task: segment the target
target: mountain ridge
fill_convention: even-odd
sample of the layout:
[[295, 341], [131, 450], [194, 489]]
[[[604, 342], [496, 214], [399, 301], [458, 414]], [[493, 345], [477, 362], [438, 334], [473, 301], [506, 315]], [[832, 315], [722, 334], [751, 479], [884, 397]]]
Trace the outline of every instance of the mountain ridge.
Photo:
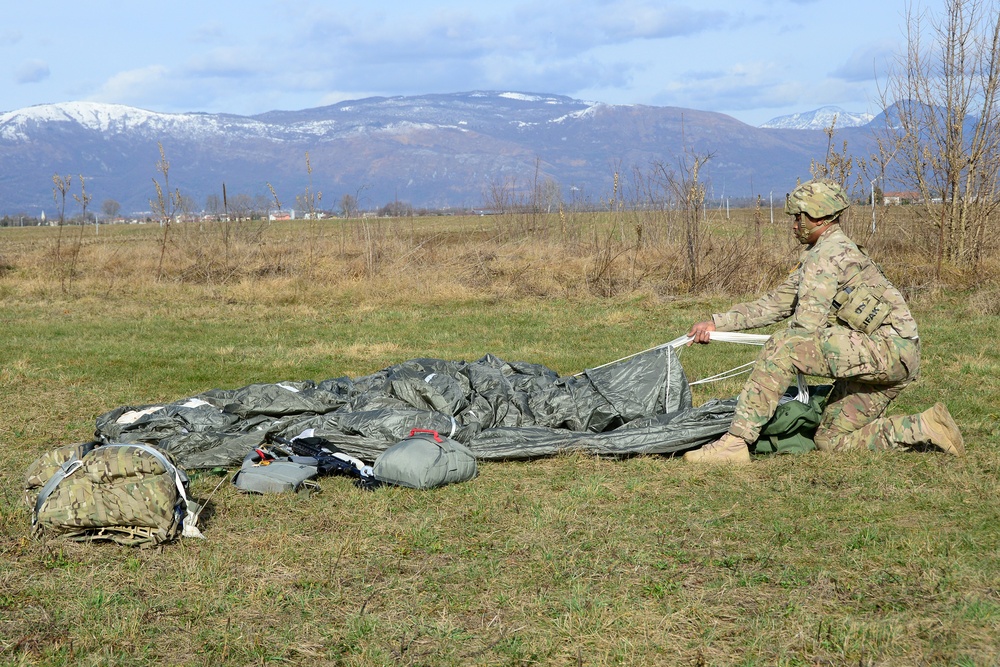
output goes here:
[[[39, 212], [51, 198], [52, 173], [83, 175], [96, 202], [115, 198], [126, 211], [148, 211], [160, 144], [171, 162], [170, 183], [199, 204], [226, 184], [228, 191], [260, 195], [272, 187], [288, 202], [307, 190], [326, 193], [323, 206], [331, 209], [344, 194], [360, 195], [362, 207], [375, 207], [398, 198], [419, 207], [469, 207], [482, 205], [487, 193], [501, 183], [513, 192], [527, 192], [538, 179], [555, 181], [568, 201], [571, 195], [596, 204], [611, 190], [614, 172], [680, 170], [686, 155], [712, 156], [701, 173], [713, 196], [746, 196], [781, 189], [808, 175], [810, 162], [824, 157], [828, 138], [819, 130], [756, 128], [724, 114], [676, 107], [607, 104], [548, 94], [500, 91], [367, 98], [302, 110], [275, 110], [252, 116], [201, 113], [169, 114], [124, 106], [85, 102], [38, 105], [0, 114], [0, 213]], [[865, 143], [863, 127], [838, 129], [854, 142]]]
[[827, 105], [811, 111], [780, 116], [772, 119], [761, 125], [760, 128], [779, 129], [825, 130], [832, 125], [838, 128], [867, 126], [876, 117], [869, 113], [848, 112], [839, 107]]

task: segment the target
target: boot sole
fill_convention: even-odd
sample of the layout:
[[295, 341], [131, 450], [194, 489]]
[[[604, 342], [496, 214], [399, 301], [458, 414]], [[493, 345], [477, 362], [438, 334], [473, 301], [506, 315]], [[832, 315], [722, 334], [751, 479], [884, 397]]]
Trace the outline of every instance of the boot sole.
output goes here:
[[749, 452], [744, 456], [737, 455], [724, 457], [718, 457], [705, 455], [701, 455], [700, 450], [694, 450], [683, 455], [684, 461], [688, 463], [722, 464], [743, 465], [751, 463]]
[[956, 456], [964, 456], [965, 452], [964, 443], [964, 439], [958, 426], [943, 403], [938, 402], [933, 407], [933, 413], [938, 424], [944, 429], [948, 441], [947, 445], [941, 445], [940, 448], [947, 453]]

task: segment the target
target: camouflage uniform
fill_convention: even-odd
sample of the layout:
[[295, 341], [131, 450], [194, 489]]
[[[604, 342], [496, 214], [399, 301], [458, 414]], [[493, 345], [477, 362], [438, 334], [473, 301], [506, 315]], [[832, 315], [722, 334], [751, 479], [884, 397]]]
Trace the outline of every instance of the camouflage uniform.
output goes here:
[[[839, 451], [859, 447], [889, 449], [927, 442], [920, 416], [881, 417], [891, 401], [918, 376], [920, 352], [916, 324], [901, 294], [882, 274], [878, 267], [837, 226], [833, 225], [802, 253], [799, 263], [782, 284], [756, 301], [736, 305], [725, 313], [711, 316], [718, 331], [734, 331], [759, 327], [789, 319], [789, 328], [774, 333], [762, 350], [737, 403], [736, 413], [729, 432], [752, 444], [774, 412], [782, 395], [800, 373], [837, 380], [814, 438], [818, 449]], [[889, 316], [871, 335], [852, 329], [836, 317], [835, 297], [847, 284], [861, 281], [871, 287], [884, 288], [883, 298], [890, 306]]]

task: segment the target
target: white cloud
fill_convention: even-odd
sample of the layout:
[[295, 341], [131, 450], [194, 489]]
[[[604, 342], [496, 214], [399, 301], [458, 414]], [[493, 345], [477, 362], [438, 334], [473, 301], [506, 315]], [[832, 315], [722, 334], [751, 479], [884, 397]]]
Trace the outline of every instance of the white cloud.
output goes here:
[[688, 71], [685, 75], [667, 83], [652, 99], [655, 104], [717, 111], [739, 117], [752, 124], [760, 124], [791, 109], [806, 111], [826, 105], [840, 106], [851, 112], [873, 112], [878, 102], [865, 97], [867, 89], [854, 83], [834, 78], [794, 75], [783, 70], [773, 63], [758, 62], [738, 64], [723, 70]]
[[608, 26], [602, 30], [609, 42], [636, 39], [654, 39], [690, 36], [724, 27], [730, 23], [730, 15], [726, 12], [715, 10], [703, 10], [675, 5], [654, 5], [624, 2], [614, 9], [601, 25]]
[[890, 42], [883, 42], [878, 44], [867, 46], [854, 50], [846, 61], [832, 71], [832, 76], [850, 82], [867, 82], [876, 79], [883, 79], [894, 61], [897, 46]]
[[14, 29], [7, 29], [0, 33], [0, 45], [14, 45], [19, 43], [23, 38], [23, 34], [20, 30]]
[[199, 53], [188, 60], [183, 69], [185, 74], [189, 74], [199, 77], [213, 77], [242, 79], [252, 77], [260, 73], [266, 67], [265, 63], [260, 62], [255, 53], [239, 47], [232, 47], [226, 46]]
[[329, 91], [321, 96], [319, 101], [318, 106], [326, 106], [335, 104], [340, 102], [352, 100], [383, 96], [383, 93], [373, 92], [345, 91]]
[[[163, 111], [219, 111], [253, 114], [275, 108], [305, 108], [355, 98], [496, 89], [565, 95], [615, 103], [665, 104], [740, 113], [740, 117], [808, 110], [830, 102], [851, 111], [873, 85], [878, 60], [885, 57], [901, 22], [896, 1], [844, 0], [836, 9], [816, 0], [515, 0], [503, 3], [470, 3], [466, 0], [342, 0], [220, 0], [210, 3], [180, 3], [163, 17], [141, 4], [126, 3], [113, 14], [94, 12], [85, 5], [68, 6], [62, 20], [54, 23], [42, 3], [15, 3], [0, 27], [0, 49], [6, 55], [8, 81], [44, 84], [0, 87], [0, 108], [14, 108], [52, 99], [86, 99], [118, 102]], [[820, 21], [830, 40], [816, 42], [815, 21]], [[27, 66], [31, 57], [43, 58], [51, 70]], [[88, 48], [79, 48], [79, 35], [87, 35]]]
[[208, 23], [196, 27], [190, 36], [189, 41], [199, 44], [209, 43], [208, 44], [221, 42], [225, 35], [225, 30], [221, 23]]
[[39, 60], [30, 60], [24, 62], [20, 65], [15, 73], [15, 81], [20, 84], [33, 83], [37, 83], [49, 78], [51, 73], [49, 66], [46, 62]]
[[162, 98], [161, 92], [166, 88], [173, 86], [170, 80], [170, 71], [163, 65], [152, 65], [143, 68], [130, 70], [117, 73], [105, 81], [98, 89], [88, 96], [90, 100], [135, 105], [148, 104], [147, 100]]

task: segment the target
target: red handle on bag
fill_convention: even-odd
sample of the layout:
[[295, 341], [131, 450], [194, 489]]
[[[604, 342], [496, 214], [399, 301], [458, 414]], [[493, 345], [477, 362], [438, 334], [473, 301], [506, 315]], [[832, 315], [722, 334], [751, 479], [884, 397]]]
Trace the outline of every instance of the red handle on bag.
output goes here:
[[425, 433], [433, 435], [435, 441], [439, 443], [444, 442], [436, 430], [426, 429], [413, 428], [410, 433], [411, 437], [417, 433]]

